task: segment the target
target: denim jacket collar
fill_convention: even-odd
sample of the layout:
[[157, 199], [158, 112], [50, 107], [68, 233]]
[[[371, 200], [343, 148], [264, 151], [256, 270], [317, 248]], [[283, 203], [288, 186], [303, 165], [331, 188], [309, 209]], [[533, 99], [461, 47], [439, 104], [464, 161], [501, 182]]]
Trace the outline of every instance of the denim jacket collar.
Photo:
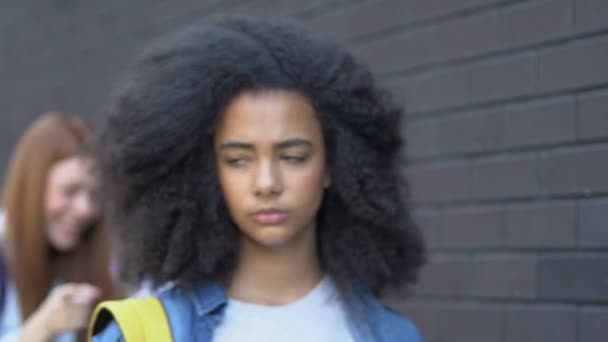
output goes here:
[[[169, 315], [175, 340], [182, 340], [211, 341], [214, 327], [223, 319], [224, 309], [228, 299], [224, 290], [217, 281], [205, 281], [184, 292], [177, 288], [160, 295], [163, 300]], [[355, 341], [360, 342], [395, 341], [422, 342], [422, 338], [414, 325], [406, 318], [391, 310], [386, 308], [365, 288], [352, 282], [349, 289], [343, 295], [345, 310], [348, 316], [348, 322]], [[188, 306], [196, 318], [194, 322], [189, 320], [195, 317], [188, 318]]]
[[[228, 299], [224, 290], [217, 281], [206, 281], [200, 283], [191, 290], [190, 296], [197, 315], [199, 319], [204, 317], [209, 320], [216, 322], [220, 321], [223, 315], [223, 308], [227, 303]], [[349, 294], [344, 294], [344, 301], [345, 309], [349, 314], [348, 322], [355, 339], [355, 341], [371, 341], [372, 333], [364, 322], [367, 322], [367, 311], [365, 305], [370, 299], [366, 297], [372, 296], [364, 288], [352, 282]]]
[[[208, 315], [217, 311], [227, 304], [228, 299], [224, 290], [217, 281], [210, 280], [208, 281], [201, 282], [193, 288], [190, 292], [191, 299], [195, 308], [196, 313], [199, 317]], [[352, 299], [356, 301], [362, 300], [369, 295], [362, 287], [352, 283], [352, 294], [354, 298], [348, 298], [345, 302], [352, 302], [348, 299]]]
[[215, 312], [227, 303], [227, 297], [224, 290], [217, 281], [207, 281], [206, 282], [202, 282], [195, 287], [191, 293], [191, 296], [196, 313], [199, 317], [208, 315], [213, 312]]

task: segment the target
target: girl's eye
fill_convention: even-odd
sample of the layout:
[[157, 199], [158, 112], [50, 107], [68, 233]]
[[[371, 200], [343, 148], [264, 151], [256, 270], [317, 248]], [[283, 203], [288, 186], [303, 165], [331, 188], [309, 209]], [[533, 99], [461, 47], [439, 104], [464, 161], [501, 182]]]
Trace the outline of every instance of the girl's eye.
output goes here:
[[232, 158], [227, 158], [226, 161], [228, 165], [237, 167], [239, 166], [243, 166], [247, 163], [247, 159], [242, 157], [230, 157]]
[[295, 164], [300, 164], [306, 161], [307, 160], [307, 156], [295, 155], [285, 155], [281, 157], [281, 159], [287, 162]]

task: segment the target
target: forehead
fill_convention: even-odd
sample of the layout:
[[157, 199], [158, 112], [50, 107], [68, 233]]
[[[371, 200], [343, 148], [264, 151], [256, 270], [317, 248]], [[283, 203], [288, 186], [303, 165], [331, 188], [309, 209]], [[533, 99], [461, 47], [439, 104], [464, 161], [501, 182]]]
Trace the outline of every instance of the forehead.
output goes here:
[[303, 137], [313, 140], [322, 138], [321, 126], [314, 109], [310, 102], [304, 97], [294, 92], [278, 90], [276, 91], [246, 92], [235, 97], [227, 106], [216, 132], [216, 140], [235, 139], [246, 140], [251, 142], [278, 141], [291, 137]]
[[75, 181], [92, 180], [92, 159], [76, 156], [75, 157], [71, 157], [60, 160], [53, 165], [49, 171], [49, 179], [52, 181]]

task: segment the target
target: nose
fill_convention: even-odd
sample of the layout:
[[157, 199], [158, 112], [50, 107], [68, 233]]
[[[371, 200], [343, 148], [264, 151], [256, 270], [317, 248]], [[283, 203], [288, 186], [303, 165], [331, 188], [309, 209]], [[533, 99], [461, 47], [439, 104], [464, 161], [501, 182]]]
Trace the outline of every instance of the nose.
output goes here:
[[280, 195], [283, 190], [283, 185], [280, 168], [277, 164], [270, 160], [263, 161], [258, 164], [256, 169], [253, 181], [253, 194], [259, 197], [270, 197]]

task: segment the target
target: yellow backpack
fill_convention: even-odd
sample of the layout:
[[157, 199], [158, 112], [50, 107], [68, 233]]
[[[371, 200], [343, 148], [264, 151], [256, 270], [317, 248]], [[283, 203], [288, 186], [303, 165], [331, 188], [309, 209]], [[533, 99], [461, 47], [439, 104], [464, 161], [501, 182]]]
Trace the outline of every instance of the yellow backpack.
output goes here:
[[106, 301], [99, 304], [94, 311], [89, 327], [88, 336], [89, 342], [93, 335], [101, 331], [112, 319], [116, 321], [121, 331], [126, 342], [172, 342], [172, 337], [170, 327], [163, 305], [156, 297], [145, 297], [141, 298], [131, 298], [123, 300]]

